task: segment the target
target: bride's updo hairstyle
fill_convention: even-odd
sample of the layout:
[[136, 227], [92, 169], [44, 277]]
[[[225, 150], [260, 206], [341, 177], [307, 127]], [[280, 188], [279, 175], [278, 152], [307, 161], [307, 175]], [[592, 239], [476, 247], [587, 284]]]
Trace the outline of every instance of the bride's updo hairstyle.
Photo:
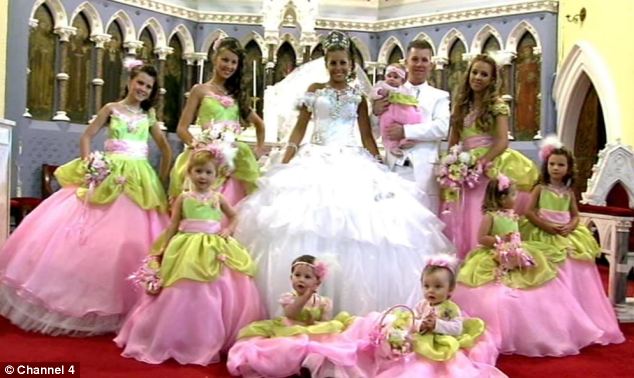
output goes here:
[[355, 74], [355, 66], [354, 55], [352, 49], [352, 45], [351, 41], [347, 35], [341, 31], [333, 30], [326, 37], [323, 42], [323, 45], [325, 53], [325, 62], [327, 65], [328, 57], [328, 53], [336, 51], [346, 51], [350, 62], [350, 79], [353, 79]]

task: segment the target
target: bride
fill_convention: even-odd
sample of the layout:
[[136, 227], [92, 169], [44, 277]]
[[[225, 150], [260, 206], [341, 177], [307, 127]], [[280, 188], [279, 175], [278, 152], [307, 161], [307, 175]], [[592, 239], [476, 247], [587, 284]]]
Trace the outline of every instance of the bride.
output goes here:
[[[279, 309], [278, 296], [288, 290], [289, 267], [293, 259], [302, 254], [311, 254], [322, 260], [331, 260], [331, 274], [319, 289], [322, 295], [332, 298], [335, 311], [344, 310], [357, 314], [384, 309], [392, 305], [406, 303], [412, 298], [418, 297], [420, 272], [427, 257], [440, 252], [452, 252], [453, 248], [442, 233], [443, 224], [419, 202], [420, 196], [409, 183], [390, 172], [379, 162], [380, 156], [370, 126], [367, 104], [360, 92], [348, 84], [349, 74], [354, 68], [348, 36], [333, 30], [324, 41], [326, 66], [329, 76], [328, 83], [312, 83], [299, 102], [300, 110], [296, 125], [290, 136], [282, 163], [271, 168], [258, 184], [259, 189], [242, 203], [235, 237], [247, 246], [259, 265], [257, 279], [271, 316]], [[314, 124], [311, 142], [299, 147], [311, 117]]]

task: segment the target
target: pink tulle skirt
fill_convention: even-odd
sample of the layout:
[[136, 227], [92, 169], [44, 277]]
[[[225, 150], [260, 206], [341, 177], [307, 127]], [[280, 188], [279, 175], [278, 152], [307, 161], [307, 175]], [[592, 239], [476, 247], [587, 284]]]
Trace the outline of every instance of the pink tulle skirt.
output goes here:
[[[320, 361], [331, 361], [338, 365], [353, 367], [356, 361], [356, 344], [342, 340], [340, 333], [330, 335], [301, 335], [286, 337], [264, 338], [251, 338], [238, 341], [230, 350], [227, 363], [228, 370], [231, 374], [246, 377], [286, 377], [298, 374], [306, 359], [309, 356]], [[313, 373], [313, 377], [321, 376]]]
[[580, 349], [599, 340], [603, 333], [586, 314], [575, 297], [568, 289], [560, 278], [556, 278], [538, 288], [524, 290], [514, 289], [495, 283], [473, 288], [458, 284], [452, 298], [464, 311], [485, 321], [488, 330], [492, 335], [500, 353], [525, 355], [534, 357], [543, 356], [561, 356], [578, 354]]
[[445, 362], [435, 362], [424, 358], [412, 353], [400, 359], [387, 359], [376, 353], [376, 348], [370, 341], [370, 336], [380, 319], [383, 313], [373, 312], [361, 318], [357, 318], [351, 326], [342, 333], [338, 344], [348, 350], [356, 349], [355, 359], [338, 359], [324, 354], [310, 353], [302, 364], [310, 370], [313, 377], [359, 378], [364, 377], [442, 377], [503, 377], [506, 376], [494, 367], [497, 359], [498, 353], [494, 340], [488, 332], [484, 333], [472, 348], [459, 350], [454, 358]]
[[114, 340], [117, 345], [123, 348], [122, 356], [134, 358], [140, 361], [152, 364], [159, 364], [171, 358], [182, 364], [191, 364], [206, 365], [220, 361], [221, 353], [226, 353], [233, 344], [240, 329], [250, 323], [265, 317], [264, 308], [257, 289], [252, 278], [227, 268], [226, 267], [220, 277], [212, 282], [200, 282], [188, 280], [180, 280], [172, 286], [165, 288], [156, 296], [144, 295], [125, 321], [118, 335]]
[[620, 329], [615, 313], [614, 309], [606, 295], [596, 265], [592, 262], [581, 261], [569, 258], [560, 266], [559, 272], [559, 276], [578, 301], [581, 307], [598, 328], [604, 332], [602, 336], [594, 342], [601, 344], [620, 343], [626, 341]]
[[75, 195], [75, 188], [64, 188], [54, 194], [26, 217], [0, 250], [0, 313], [22, 329], [57, 335], [65, 334], [81, 336], [113, 332], [118, 329], [123, 318], [133, 306], [140, 294], [126, 277], [136, 270], [148, 252], [153, 241], [168, 224], [168, 216], [154, 211], [143, 210], [123, 194], [109, 205], [95, 206], [86, 204]]

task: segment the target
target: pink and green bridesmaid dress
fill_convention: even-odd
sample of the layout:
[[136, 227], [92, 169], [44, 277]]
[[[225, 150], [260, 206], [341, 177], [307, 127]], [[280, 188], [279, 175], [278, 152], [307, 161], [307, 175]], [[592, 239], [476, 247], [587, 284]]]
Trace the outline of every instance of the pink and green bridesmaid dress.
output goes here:
[[[329, 298], [314, 294], [301, 311], [296, 322], [283, 316], [274, 319], [258, 321], [248, 325], [240, 331], [239, 339], [229, 352], [227, 363], [228, 370], [231, 374], [246, 377], [286, 377], [298, 374], [306, 358], [310, 355], [324, 359], [337, 361], [341, 364], [352, 367], [356, 362], [356, 350], [352, 343], [342, 342], [339, 336], [353, 319], [347, 312], [341, 312], [331, 320], [332, 302]], [[280, 305], [285, 306], [293, 303], [298, 294], [289, 292], [282, 295], [279, 300]]]
[[164, 286], [158, 295], [143, 295], [124, 323], [114, 343], [123, 348], [122, 355], [155, 365], [172, 358], [182, 364], [206, 365], [219, 362], [221, 355], [226, 353], [234, 342], [240, 329], [248, 324], [265, 316], [265, 312], [252, 276], [255, 272], [255, 266], [247, 250], [231, 237], [224, 238], [217, 235], [221, 228], [222, 213], [219, 207], [219, 196], [216, 192], [207, 198], [192, 192], [183, 193], [182, 210], [183, 218], [180, 223], [178, 232], [166, 245], [165, 234], [158, 238], [153, 247], [155, 253], [165, 248], [159, 273]]
[[[447, 224], [444, 232], [452, 240], [456, 246], [458, 257], [463, 260], [467, 253], [477, 245], [479, 227], [483, 219], [482, 207], [486, 188], [490, 178], [495, 178], [500, 172], [511, 179], [519, 190], [516, 209], [524, 208], [529, 198], [529, 194], [539, 177], [539, 171], [535, 163], [519, 152], [508, 147], [504, 152], [493, 160], [491, 167], [474, 188], [464, 190], [459, 199], [446, 201], [440, 206], [450, 211], [444, 211], [440, 218]], [[491, 107], [492, 121], [494, 125], [489, 126], [490, 134], [483, 131], [479, 128], [480, 119], [471, 125], [464, 127], [461, 134], [461, 141], [463, 149], [470, 152], [479, 158], [485, 155], [494, 143], [495, 125], [495, 119], [499, 116], [508, 116], [510, 112], [509, 107], [503, 103], [496, 103]]]
[[[604, 333], [598, 342], [603, 344], [624, 342], [624, 337], [619, 327], [614, 310], [605, 293], [595, 262], [600, 253], [600, 247], [587, 227], [579, 225], [567, 236], [555, 234], [550, 234], [536, 226], [527, 219], [521, 219], [520, 228], [523, 239], [531, 241], [539, 241], [554, 246], [558, 252], [552, 260], [556, 263], [559, 270], [559, 275], [566, 285], [577, 299], [586, 313], [592, 320]], [[541, 185], [538, 203], [538, 215], [549, 222], [559, 225], [563, 225], [569, 223], [571, 219], [570, 211], [572, 198], [571, 190], [567, 188], [561, 189], [546, 185]]]
[[[240, 142], [232, 142], [237, 149], [233, 163], [234, 169], [230, 172], [222, 172], [213, 187], [222, 193], [230, 204], [234, 205], [256, 188], [256, 182], [259, 176], [259, 166], [252, 151], [246, 143]], [[239, 107], [233, 98], [229, 96], [222, 96], [211, 92], [202, 99], [199, 109], [197, 124], [201, 126], [203, 130], [211, 127], [221, 129], [225, 129], [237, 134], [241, 131], [239, 111]], [[186, 170], [188, 161], [192, 151], [188, 146], [177, 158], [170, 174], [170, 186], [168, 192], [170, 198], [175, 198], [184, 190], [189, 190]]]
[[62, 188], [46, 200], [26, 217], [0, 250], [0, 313], [22, 329], [57, 335], [67, 334], [82, 336], [118, 331], [121, 322], [141, 294], [127, 278], [140, 264], [154, 240], [168, 224], [166, 197], [160, 181], [147, 159], [149, 128], [156, 122], [153, 111], [149, 114], [131, 115], [113, 109], [108, 126], [108, 138], [105, 143], [105, 154], [110, 163], [110, 174], [96, 187], [89, 189], [86, 183], [87, 166], [84, 160], [76, 159], [58, 168], [55, 174]]
[[[519, 354], [529, 356], [561, 356], [578, 354], [580, 349], [591, 344], [601, 342], [603, 333], [585, 312], [577, 296], [569, 289], [564, 278], [559, 276], [556, 267], [551, 261], [558, 252], [550, 245], [536, 241], [525, 241], [520, 245], [526, 253], [532, 257], [534, 266], [517, 267], [509, 270], [500, 265], [497, 251], [493, 248], [480, 246], [469, 253], [457, 277], [457, 285], [452, 298], [464, 311], [485, 321], [488, 330], [494, 338], [500, 353], [507, 354]], [[517, 216], [511, 211], [490, 212], [493, 222], [489, 235], [504, 237], [518, 232]]]

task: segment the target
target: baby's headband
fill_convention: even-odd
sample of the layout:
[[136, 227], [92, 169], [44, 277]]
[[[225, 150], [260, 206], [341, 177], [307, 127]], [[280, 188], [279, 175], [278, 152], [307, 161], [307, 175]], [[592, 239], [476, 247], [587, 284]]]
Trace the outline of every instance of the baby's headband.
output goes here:
[[406, 74], [405, 70], [395, 66], [388, 66], [386, 69], [386, 75], [390, 73], [395, 73], [400, 77], [403, 79], [406, 79]]
[[316, 276], [322, 281], [327, 277], [328, 273], [328, 268], [325, 262], [317, 260], [316, 259], [315, 263], [310, 263], [302, 261], [298, 261], [294, 263], [293, 264], [291, 268], [292, 269], [293, 269], [298, 265], [305, 265], [311, 267], [315, 273]]
[[440, 254], [430, 258], [424, 268], [433, 267], [440, 267], [445, 268], [451, 271], [451, 273], [455, 275], [457, 262], [454, 256], [446, 254]]

